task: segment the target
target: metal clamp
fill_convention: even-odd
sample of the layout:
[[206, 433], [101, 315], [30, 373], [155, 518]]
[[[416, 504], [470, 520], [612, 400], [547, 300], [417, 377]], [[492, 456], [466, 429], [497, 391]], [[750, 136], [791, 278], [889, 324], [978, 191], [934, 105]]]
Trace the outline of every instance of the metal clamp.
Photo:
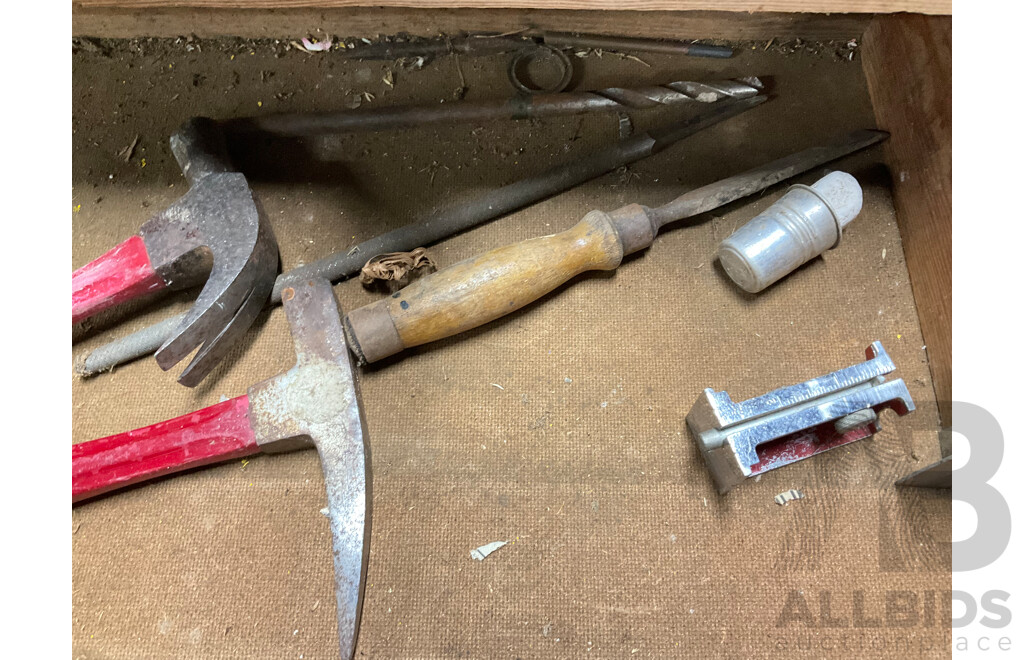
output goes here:
[[893, 409], [901, 416], [915, 410], [914, 403], [902, 379], [886, 382], [884, 376], [896, 369], [880, 342], [875, 341], [866, 349], [867, 361], [800, 384], [784, 387], [740, 403], [733, 402], [727, 392], [705, 389], [689, 412], [686, 419], [719, 492], [724, 493], [747, 478], [871, 436], [880, 430], [877, 413], [886, 408]]

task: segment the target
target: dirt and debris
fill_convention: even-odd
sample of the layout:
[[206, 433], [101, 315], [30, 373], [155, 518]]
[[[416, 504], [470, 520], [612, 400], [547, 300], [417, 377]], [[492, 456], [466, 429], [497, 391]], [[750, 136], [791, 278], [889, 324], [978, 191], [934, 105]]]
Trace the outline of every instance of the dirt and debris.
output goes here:
[[607, 54], [607, 55], [637, 62], [646, 67], [650, 68], [651, 65], [646, 61], [638, 56], [630, 53], [617, 51], [608, 51], [598, 48], [588, 48], [574, 51], [575, 58], [584, 59], [592, 56], [600, 58]]
[[110, 51], [100, 40], [87, 37], [74, 37], [72, 40], [72, 55], [81, 52], [85, 52], [94, 54], [98, 54], [102, 56], [109, 56]]
[[844, 40], [816, 41], [811, 41], [798, 38], [788, 39], [773, 38], [765, 42], [748, 42], [738, 48], [742, 49], [768, 51], [786, 55], [808, 55], [821, 58], [829, 58], [833, 60], [852, 62], [855, 58], [859, 45], [856, 37]]

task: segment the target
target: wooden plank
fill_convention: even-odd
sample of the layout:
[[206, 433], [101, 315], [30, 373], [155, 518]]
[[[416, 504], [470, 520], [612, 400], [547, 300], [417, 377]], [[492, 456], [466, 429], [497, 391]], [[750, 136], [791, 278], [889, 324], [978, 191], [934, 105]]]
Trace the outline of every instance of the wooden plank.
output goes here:
[[749, 41], [802, 38], [811, 41], [844, 40], [861, 36], [871, 17], [864, 14], [833, 15], [780, 13], [687, 12], [589, 11], [502, 9], [416, 9], [377, 7], [366, 8], [262, 10], [163, 8], [144, 11], [88, 7], [75, 9], [72, 16], [73, 35], [115, 38], [196, 36], [203, 38], [230, 36], [253, 38], [297, 38], [317, 31], [338, 36], [372, 36], [405, 32], [418, 35], [453, 34], [462, 31], [509, 31], [526, 27], [545, 29], [664, 38], [680, 38]]
[[256, 9], [316, 8], [381, 6], [390, 7], [440, 8], [492, 8], [665, 11], [716, 10], [736, 12], [806, 12], [829, 13], [868, 13], [913, 12], [928, 14], [952, 14], [952, 0], [721, 0], [717, 2], [710, 0], [501, 0], [497, 2], [482, 0], [77, 0], [73, 6], [135, 9], [179, 7], [204, 8]]
[[952, 182], [951, 131], [952, 118], [951, 59], [952, 31], [950, 18], [913, 15], [876, 16], [863, 36], [863, 63], [878, 125], [892, 134], [885, 151], [893, 178], [894, 200], [906, 258], [943, 423], [949, 425], [952, 390]]

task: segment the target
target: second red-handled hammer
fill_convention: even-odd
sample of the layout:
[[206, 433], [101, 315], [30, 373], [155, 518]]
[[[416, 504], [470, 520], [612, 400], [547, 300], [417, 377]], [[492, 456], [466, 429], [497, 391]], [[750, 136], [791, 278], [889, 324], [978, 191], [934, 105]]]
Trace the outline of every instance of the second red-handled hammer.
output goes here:
[[72, 274], [72, 323], [77, 323], [118, 304], [163, 289], [186, 288], [207, 280], [194, 305], [155, 354], [158, 364], [166, 371], [200, 346], [200, 350], [178, 380], [187, 387], [198, 384], [255, 319], [272, 291], [278, 264], [277, 243], [243, 174], [232, 171], [221, 131], [214, 121], [195, 117], [170, 138], [172, 150], [190, 184], [190, 189], [181, 199], [146, 222], [138, 233]]
[[324, 279], [294, 281], [282, 291], [282, 298], [296, 350], [297, 362], [291, 370], [250, 387], [247, 395], [141, 429], [72, 446], [72, 502], [76, 502], [132, 484], [195, 467], [261, 452], [279, 452], [315, 446], [319, 452], [324, 476], [332, 534], [339, 636], [342, 658], [352, 658], [357, 635], [368, 551], [370, 486], [365, 427], [356, 382], [331, 285]]

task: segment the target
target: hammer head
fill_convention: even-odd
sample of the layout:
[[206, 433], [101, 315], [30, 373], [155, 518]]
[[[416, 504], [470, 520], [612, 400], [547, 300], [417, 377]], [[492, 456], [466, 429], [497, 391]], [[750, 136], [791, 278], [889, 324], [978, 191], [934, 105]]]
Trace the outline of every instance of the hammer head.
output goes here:
[[206, 376], [253, 322], [271, 294], [278, 267], [278, 248], [271, 230], [243, 175], [231, 171], [222, 134], [212, 120], [198, 118], [189, 121], [171, 139], [172, 150], [192, 187], [179, 201], [144, 224], [140, 232], [154, 268], [170, 288], [190, 286], [209, 276], [193, 307], [156, 354], [157, 363], [166, 371], [200, 346], [200, 350], [178, 379], [184, 386], [195, 386]]
[[324, 279], [291, 281], [282, 291], [282, 299], [296, 349], [297, 364], [287, 372], [249, 388], [249, 420], [260, 448], [265, 452], [286, 451], [312, 444], [318, 449], [324, 474], [333, 544], [338, 626], [342, 658], [351, 658], [354, 652], [361, 608], [368, 549], [370, 495], [365, 424], [339, 311], [329, 282]]

